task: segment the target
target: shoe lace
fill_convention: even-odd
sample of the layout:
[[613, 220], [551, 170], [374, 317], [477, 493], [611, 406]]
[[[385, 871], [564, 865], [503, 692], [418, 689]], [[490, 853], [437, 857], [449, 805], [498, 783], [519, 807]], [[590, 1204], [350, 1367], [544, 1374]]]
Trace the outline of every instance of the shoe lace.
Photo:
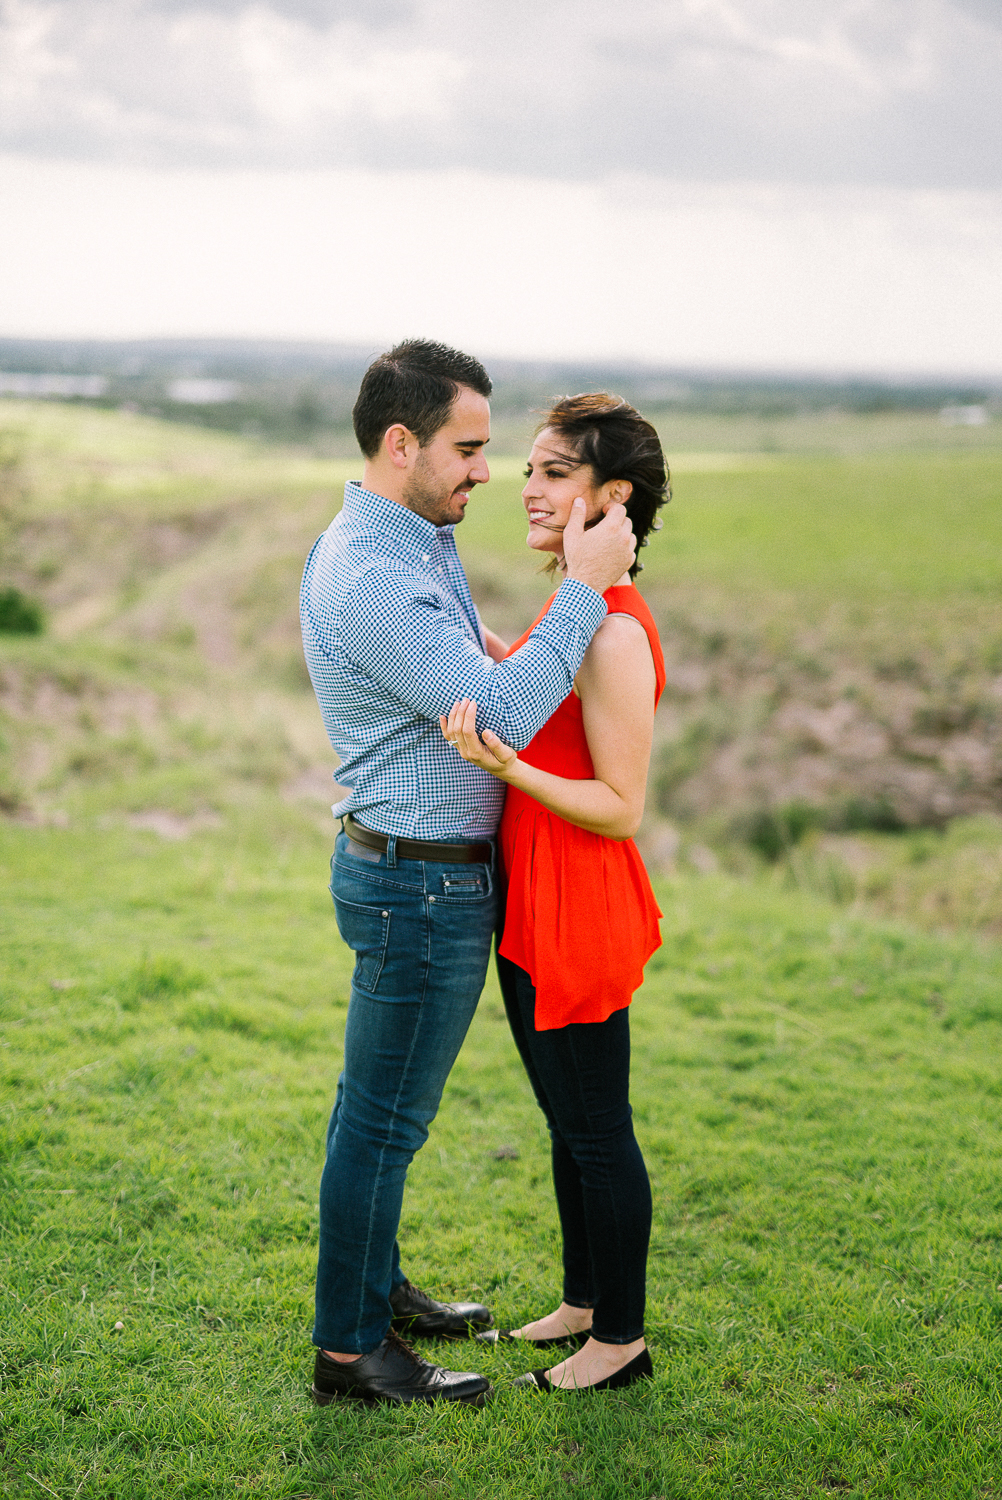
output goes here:
[[438, 1310], [442, 1305], [426, 1291], [408, 1282], [407, 1284], [411, 1295], [415, 1300], [426, 1305], [426, 1310], [430, 1312]]
[[420, 1365], [424, 1363], [411, 1346], [398, 1332], [391, 1327], [387, 1330], [386, 1339], [387, 1344], [415, 1364]]

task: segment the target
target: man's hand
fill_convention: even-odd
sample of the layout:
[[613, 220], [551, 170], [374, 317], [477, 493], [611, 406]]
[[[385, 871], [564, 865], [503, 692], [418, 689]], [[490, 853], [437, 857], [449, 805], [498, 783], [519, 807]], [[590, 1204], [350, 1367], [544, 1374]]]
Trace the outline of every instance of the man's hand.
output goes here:
[[636, 556], [636, 543], [631, 524], [623, 504], [613, 503], [599, 523], [585, 531], [586, 505], [581, 497], [574, 500], [570, 519], [563, 530], [563, 548], [568, 577], [586, 584], [600, 594], [614, 585], [633, 564]]

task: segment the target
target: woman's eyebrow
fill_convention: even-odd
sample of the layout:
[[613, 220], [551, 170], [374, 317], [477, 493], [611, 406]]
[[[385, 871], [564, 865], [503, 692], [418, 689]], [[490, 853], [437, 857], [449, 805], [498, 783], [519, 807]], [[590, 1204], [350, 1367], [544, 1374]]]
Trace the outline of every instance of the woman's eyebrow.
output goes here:
[[566, 455], [558, 453], [554, 453], [551, 451], [545, 455], [541, 461], [551, 463], [558, 463], [568, 465], [573, 468], [582, 466], [582, 461], [573, 455]]

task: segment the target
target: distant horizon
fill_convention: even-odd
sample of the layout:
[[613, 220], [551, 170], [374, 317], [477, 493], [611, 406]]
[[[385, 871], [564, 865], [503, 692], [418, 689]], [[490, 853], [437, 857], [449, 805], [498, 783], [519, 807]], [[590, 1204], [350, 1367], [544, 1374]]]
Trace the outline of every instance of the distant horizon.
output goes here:
[[997, 107], [1002, 21], [998, 0], [932, 0], [919, 6], [852, 0], [578, 0], [574, 6], [494, 6], [487, 0], [361, 0], [349, 7], [308, 0], [27, 0], [0, 8], [0, 324], [19, 340], [223, 339], [337, 343], [374, 352], [421, 330], [496, 362], [648, 366], [707, 379], [1001, 382], [1002, 117]]
[[[620, 371], [632, 377], [775, 383], [790, 381], [807, 384], [935, 387], [957, 385], [988, 385], [1002, 389], [1002, 367], [922, 369], [889, 365], [883, 368], [761, 363], [679, 362], [629, 354], [582, 354], [546, 355], [497, 353], [477, 346], [470, 350], [488, 366], [539, 375], [547, 369]], [[401, 329], [398, 340], [353, 340], [335, 338], [199, 332], [110, 336], [98, 334], [12, 334], [0, 330], [0, 371], [5, 374], [69, 372], [65, 363], [59, 371], [14, 370], [8, 357], [17, 348], [85, 351], [158, 350], [205, 357], [248, 354], [255, 350], [283, 352], [289, 357], [313, 355], [361, 367], [393, 343], [408, 337], [437, 337], [434, 330]], [[80, 369], [72, 373], [105, 373]]]
[[959, 379], [1002, 374], [1002, 351], [994, 332], [1002, 316], [998, 247], [1002, 233], [1002, 193], [710, 185], [619, 177], [580, 183], [473, 173], [188, 171], [0, 158], [0, 323], [12, 338], [106, 342], [193, 337], [343, 344], [380, 351], [406, 334], [423, 332], [498, 360], [625, 362], [697, 370]]

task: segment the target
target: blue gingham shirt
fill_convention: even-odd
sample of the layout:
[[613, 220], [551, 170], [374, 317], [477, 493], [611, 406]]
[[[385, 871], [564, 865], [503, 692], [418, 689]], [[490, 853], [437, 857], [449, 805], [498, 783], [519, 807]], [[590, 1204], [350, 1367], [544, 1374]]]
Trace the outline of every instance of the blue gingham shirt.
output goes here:
[[580, 582], [565, 580], [546, 616], [519, 651], [497, 665], [487, 656], [482, 628], [455, 545], [452, 526], [438, 528], [409, 509], [351, 482], [346, 485], [344, 507], [310, 551], [300, 595], [305, 658], [330, 740], [341, 762], [336, 779], [350, 793], [332, 808], [336, 818], [352, 812], [367, 827], [387, 834], [427, 840], [469, 840], [494, 836], [502, 809], [505, 785], [485, 771], [464, 761], [442, 736], [437, 719], [461, 697], [477, 700], [479, 728], [490, 727], [506, 742], [522, 749], [568, 694], [590, 640], [607, 611], [602, 596]]

